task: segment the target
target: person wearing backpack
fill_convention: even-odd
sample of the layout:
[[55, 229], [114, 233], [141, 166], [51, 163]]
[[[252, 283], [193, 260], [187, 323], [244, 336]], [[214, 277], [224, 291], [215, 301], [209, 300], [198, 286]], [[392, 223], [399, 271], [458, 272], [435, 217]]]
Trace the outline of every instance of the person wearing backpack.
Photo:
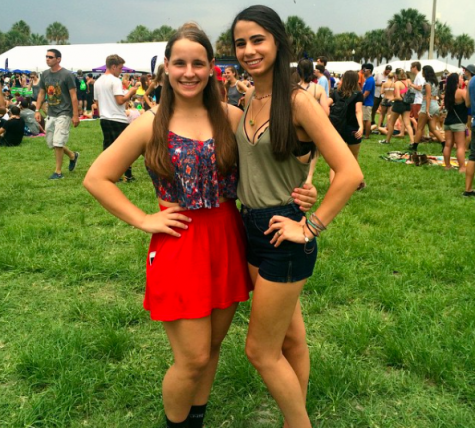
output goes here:
[[[332, 92], [330, 96], [330, 120], [335, 128], [346, 143], [357, 161], [364, 129], [363, 120], [363, 110], [362, 106], [364, 101], [363, 94], [360, 90], [358, 83], [359, 77], [357, 72], [353, 71], [346, 71], [343, 76], [340, 88]], [[366, 187], [365, 181], [362, 181], [356, 190], [360, 190]], [[335, 174], [333, 170], [330, 170], [330, 182], [332, 182]]]

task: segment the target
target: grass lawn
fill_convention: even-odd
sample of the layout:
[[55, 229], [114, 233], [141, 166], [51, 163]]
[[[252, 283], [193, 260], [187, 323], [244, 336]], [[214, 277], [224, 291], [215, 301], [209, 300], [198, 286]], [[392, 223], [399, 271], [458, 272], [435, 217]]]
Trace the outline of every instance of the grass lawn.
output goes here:
[[[318, 264], [302, 295], [312, 363], [307, 409], [315, 427], [475, 427], [475, 339], [474, 246], [472, 237], [475, 220], [475, 200], [463, 197], [464, 175], [435, 166], [416, 167], [382, 161], [379, 156], [390, 150], [402, 150], [409, 142], [394, 139], [390, 147], [377, 144], [378, 135], [362, 144], [360, 160], [368, 187], [352, 197], [351, 201], [320, 239]], [[54, 159], [43, 138], [26, 138], [20, 147], [0, 149], [0, 427], [112, 427], [123, 428], [163, 427], [160, 382], [172, 358], [161, 324], [150, 321], [142, 306], [148, 236], [118, 220], [104, 210], [81, 186], [82, 178], [103, 145], [99, 122], [85, 122], [71, 132], [69, 147], [81, 153], [77, 170], [63, 180], [51, 181], [46, 178], [54, 171]], [[280, 428], [281, 416], [257, 374], [244, 357], [244, 345], [250, 305], [241, 304], [225, 343], [205, 425], [209, 428]], [[158, 208], [151, 183], [140, 159], [134, 166], [135, 183], [118, 185], [139, 206], [150, 213]], [[321, 196], [328, 187], [328, 166], [320, 159], [314, 180]], [[439, 155], [440, 145], [420, 144], [420, 151]]]

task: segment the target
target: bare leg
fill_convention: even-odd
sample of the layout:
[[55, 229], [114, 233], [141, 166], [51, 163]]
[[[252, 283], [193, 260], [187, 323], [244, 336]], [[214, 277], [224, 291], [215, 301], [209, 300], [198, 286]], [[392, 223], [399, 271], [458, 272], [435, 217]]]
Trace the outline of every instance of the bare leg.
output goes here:
[[452, 148], [454, 143], [452, 131], [448, 130], [445, 133], [446, 139], [446, 143], [443, 152], [444, 161], [445, 165], [445, 170], [453, 169], [452, 168], [450, 161], [450, 157]]
[[255, 285], [248, 335], [246, 345], [246, 352], [250, 361], [258, 371], [281, 410], [290, 428], [311, 428], [310, 421], [306, 410], [304, 398], [297, 374], [282, 353], [283, 342], [292, 320], [300, 293], [306, 280], [288, 284], [276, 283], [268, 281], [258, 275]]
[[[465, 173], [466, 169], [465, 164], [465, 132], [463, 131], [461, 132], [455, 132], [454, 135], [455, 142], [457, 146], [456, 149], [456, 154], [457, 160], [459, 164], [459, 173]], [[446, 136], [446, 141], [448, 140], [447, 136], [448, 132], [447, 130], [445, 134]]]
[[420, 112], [419, 117], [417, 124], [417, 129], [416, 134], [414, 140], [415, 143], [420, 143], [423, 134], [424, 128], [427, 122], [427, 116], [425, 113], [421, 113]]
[[57, 174], [61, 174], [62, 172], [62, 165], [63, 161], [64, 149], [63, 147], [54, 147], [55, 157], [55, 171]]
[[[300, 302], [297, 302], [297, 306], [294, 312], [291, 323], [285, 337], [283, 345], [283, 354], [295, 372], [298, 378], [302, 392], [304, 401], [305, 403], [306, 400], [310, 370], [310, 359], [308, 346], [306, 340], [306, 335], [304, 321], [302, 316]], [[289, 428], [288, 422], [284, 421], [284, 428]]]
[[414, 137], [412, 128], [410, 120], [410, 112], [407, 112], [407, 111], [403, 113], [403, 122], [407, 131], [411, 144], [415, 143], [414, 142]]
[[441, 143], [445, 140], [444, 139], [439, 131], [436, 127], [437, 123], [437, 119], [436, 117], [432, 117], [429, 122], [429, 129], [431, 133], [435, 136], [440, 143]]
[[192, 404], [195, 405], [202, 405], [207, 403], [215, 376], [218, 362], [221, 345], [228, 331], [239, 303], [235, 303], [231, 307], [224, 309], [216, 309], [212, 312], [211, 319], [211, 343], [209, 363], [204, 371], [199, 384]]
[[465, 190], [469, 192], [473, 190], [473, 182], [475, 170], [475, 161], [471, 161], [469, 160], [467, 165], [466, 168], [465, 189]]
[[394, 126], [396, 122], [396, 121], [400, 114], [393, 111], [389, 118], [388, 123], [388, 131], [386, 137], [386, 141], [389, 143], [391, 140], [392, 135], [394, 131]]
[[172, 421], [177, 423], [183, 421], [187, 418], [199, 387], [200, 382], [210, 362], [211, 330], [211, 317], [188, 320], [186, 319], [163, 323], [174, 354], [174, 363], [167, 372], [163, 380], [162, 389], [163, 401], [166, 415]]

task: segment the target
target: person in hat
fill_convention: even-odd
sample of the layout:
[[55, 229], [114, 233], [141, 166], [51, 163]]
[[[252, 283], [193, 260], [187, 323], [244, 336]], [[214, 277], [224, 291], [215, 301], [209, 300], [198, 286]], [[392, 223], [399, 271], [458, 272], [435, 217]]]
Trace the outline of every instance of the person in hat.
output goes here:
[[388, 64], [385, 69], [382, 73], [377, 73], [374, 78], [375, 80], [375, 87], [374, 104], [372, 109], [371, 120], [371, 125], [375, 124], [375, 117], [383, 97], [383, 95], [381, 92], [382, 86], [388, 79], [388, 77], [392, 70], [392, 66]]
[[[472, 120], [471, 136], [470, 147], [470, 151], [468, 163], [466, 169], [465, 192], [464, 190], [463, 196], [470, 197], [475, 197], [475, 192], [473, 189], [473, 182], [475, 170], [475, 128], [473, 118]], [[468, 88], [468, 106], [473, 109], [475, 106], [475, 64], [471, 64], [463, 67], [465, 75], [469, 79]]]

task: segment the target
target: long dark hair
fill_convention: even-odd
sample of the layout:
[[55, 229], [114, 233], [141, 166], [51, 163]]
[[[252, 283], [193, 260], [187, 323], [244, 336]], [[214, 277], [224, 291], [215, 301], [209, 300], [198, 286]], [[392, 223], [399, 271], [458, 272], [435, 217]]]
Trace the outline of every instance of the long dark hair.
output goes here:
[[300, 77], [305, 83], [309, 83], [313, 80], [314, 76], [313, 69], [313, 62], [310, 60], [304, 58], [299, 60], [297, 67], [297, 71]]
[[422, 72], [423, 76], [426, 81], [427, 82], [433, 84], [437, 86], [439, 82], [438, 81], [433, 68], [432, 66], [427, 65], [422, 67]]
[[[169, 154], [168, 143], [169, 123], [174, 111], [175, 103], [175, 95], [167, 75], [165, 75], [159, 108], [153, 122], [153, 133], [152, 138], [146, 147], [145, 156], [146, 165], [154, 172], [169, 179], [173, 180], [174, 169]], [[212, 126], [218, 170], [224, 175], [237, 161], [237, 148], [235, 137], [221, 103], [221, 97], [215, 76], [209, 78], [203, 93], [203, 103], [208, 113], [208, 117]], [[199, 44], [205, 48], [208, 61], [212, 61], [214, 57], [213, 48], [206, 34], [193, 23], [183, 25], [168, 41], [165, 51], [165, 57], [170, 60], [173, 46], [176, 41], [186, 39]]]
[[284, 24], [276, 12], [272, 9], [266, 6], [260, 5], [255, 5], [245, 9], [236, 16], [231, 27], [231, 31], [234, 54], [235, 52], [235, 37], [234, 33], [236, 24], [240, 21], [249, 21], [254, 22], [273, 35], [277, 50], [273, 71], [272, 96], [270, 111], [270, 122], [269, 127], [272, 151], [277, 160], [286, 160], [297, 147], [298, 141], [292, 118], [292, 93], [296, 88], [291, 84], [290, 67], [292, 56], [291, 44], [285, 30]]
[[358, 73], [354, 71], [349, 70], [344, 73], [342, 78], [342, 82], [339, 91], [344, 98], [348, 98], [353, 95], [354, 91], [359, 91], [358, 82], [359, 78]]
[[445, 96], [444, 100], [445, 108], [449, 111], [453, 109], [455, 104], [455, 94], [457, 90], [459, 81], [459, 76], [457, 73], [453, 73], [448, 76], [446, 83]]

